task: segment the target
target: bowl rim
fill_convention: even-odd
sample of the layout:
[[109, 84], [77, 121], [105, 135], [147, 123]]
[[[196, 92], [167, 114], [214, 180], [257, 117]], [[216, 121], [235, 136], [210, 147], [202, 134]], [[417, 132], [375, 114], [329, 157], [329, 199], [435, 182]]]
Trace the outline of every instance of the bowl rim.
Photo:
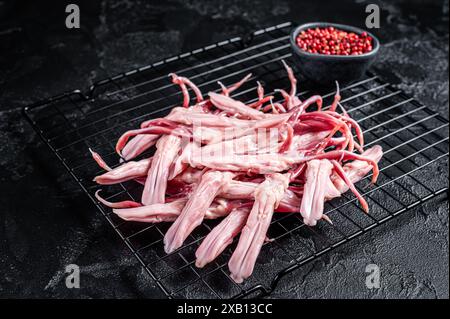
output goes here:
[[[378, 38], [370, 32], [366, 30], [361, 28], [343, 24], [327, 22], [308, 22], [300, 25], [294, 28], [291, 32], [290, 36], [290, 40], [291, 46], [296, 53], [310, 58], [321, 59], [334, 60], [345, 59], [352, 60], [366, 59], [370, 57], [374, 56], [378, 53], [380, 46], [380, 42]], [[363, 54], [357, 55], [327, 55], [319, 53], [310, 53], [299, 48], [296, 42], [296, 38], [301, 31], [312, 28], [320, 27], [324, 27], [326, 26], [331, 26], [345, 31], [349, 31], [354, 32], [360, 34], [366, 32], [373, 40], [373, 49], [369, 52]]]

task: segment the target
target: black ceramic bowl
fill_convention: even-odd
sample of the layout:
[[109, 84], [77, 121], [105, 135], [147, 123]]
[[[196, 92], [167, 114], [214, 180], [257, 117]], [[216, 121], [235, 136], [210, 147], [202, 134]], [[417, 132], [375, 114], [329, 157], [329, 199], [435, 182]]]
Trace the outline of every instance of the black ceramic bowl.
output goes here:
[[[378, 39], [371, 33], [359, 28], [340, 24], [321, 22], [309, 23], [301, 25], [292, 31], [290, 38], [291, 46], [294, 53], [293, 59], [297, 65], [299, 70], [303, 76], [316, 83], [322, 85], [332, 85], [337, 81], [343, 84], [352, 82], [361, 78], [376, 58], [380, 45]], [[329, 27], [331, 26], [346, 31], [360, 34], [366, 31], [373, 39], [373, 50], [367, 53], [359, 55], [333, 55], [315, 54], [307, 52], [299, 48], [296, 42], [297, 35], [304, 30], [318, 27], [320, 28]]]

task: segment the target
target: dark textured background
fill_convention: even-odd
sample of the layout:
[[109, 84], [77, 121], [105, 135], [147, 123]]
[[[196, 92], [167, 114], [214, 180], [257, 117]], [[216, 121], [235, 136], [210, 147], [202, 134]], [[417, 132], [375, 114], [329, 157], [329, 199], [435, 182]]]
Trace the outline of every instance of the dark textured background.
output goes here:
[[[147, 64], [162, 58], [261, 28], [290, 20], [296, 23], [319, 20], [347, 23], [362, 26], [365, 18], [364, 7], [369, 3], [378, 3], [382, 9], [382, 27], [375, 32], [383, 43], [382, 51], [375, 67], [399, 87], [448, 118], [448, 1], [322, 1], [264, 0], [200, 1], [170, 0], [161, 4], [154, 1], [75, 1], [81, 8], [81, 30], [69, 30], [64, 27], [65, 1], [0, 1], [0, 161], [0, 297], [162, 297], [159, 291], [88, 200], [61, 170], [56, 160], [21, 116], [20, 110], [25, 105], [72, 88], [85, 88], [94, 81], [116, 73]], [[444, 197], [437, 198], [293, 273], [281, 281], [272, 297], [301, 298], [448, 298], [448, 200]], [[382, 288], [370, 291], [364, 287], [364, 267], [370, 263], [379, 264], [382, 272]], [[81, 289], [69, 290], [64, 285], [64, 266], [70, 263], [81, 265]]]

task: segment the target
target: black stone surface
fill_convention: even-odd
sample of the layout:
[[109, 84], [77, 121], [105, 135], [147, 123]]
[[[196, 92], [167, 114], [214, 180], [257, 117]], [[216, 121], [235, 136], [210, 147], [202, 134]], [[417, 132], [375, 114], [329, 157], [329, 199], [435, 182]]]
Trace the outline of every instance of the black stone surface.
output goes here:
[[[329, 1], [260, 0], [204, 1], [171, 0], [162, 2], [113, 0], [109, 1], [73, 1], [81, 7], [81, 30], [69, 30], [64, 27], [66, 1], [0, 1], [0, 173], [0, 297], [99, 298], [164, 297], [93, 206], [70, 179], [23, 118], [20, 112], [25, 105], [73, 88], [85, 88], [94, 81], [178, 53], [289, 20], [298, 23], [321, 20], [364, 26], [366, 1]], [[270, 297], [277, 298], [448, 298], [448, 202], [445, 196], [437, 198], [289, 275], [282, 281]], [[375, 67], [399, 87], [448, 118], [448, 1], [369, 1], [379, 4], [382, 10], [381, 28], [375, 32], [384, 45]], [[364, 285], [366, 264], [379, 264], [382, 274], [381, 289], [369, 290]], [[71, 262], [81, 266], [81, 289], [66, 289], [64, 267]], [[445, 164], [431, 173], [448, 175], [448, 168]]]

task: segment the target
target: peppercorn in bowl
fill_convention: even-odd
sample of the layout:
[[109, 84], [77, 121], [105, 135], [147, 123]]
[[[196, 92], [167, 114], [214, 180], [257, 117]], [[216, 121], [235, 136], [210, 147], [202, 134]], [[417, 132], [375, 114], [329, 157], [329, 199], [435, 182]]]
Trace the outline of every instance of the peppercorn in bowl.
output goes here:
[[345, 84], [358, 80], [367, 70], [374, 61], [380, 48], [379, 40], [371, 33], [359, 28], [340, 24], [322, 22], [302, 24], [291, 32], [290, 41], [294, 56], [293, 58], [303, 76], [318, 84], [325, 85], [332, 85], [337, 81], [341, 84]]

